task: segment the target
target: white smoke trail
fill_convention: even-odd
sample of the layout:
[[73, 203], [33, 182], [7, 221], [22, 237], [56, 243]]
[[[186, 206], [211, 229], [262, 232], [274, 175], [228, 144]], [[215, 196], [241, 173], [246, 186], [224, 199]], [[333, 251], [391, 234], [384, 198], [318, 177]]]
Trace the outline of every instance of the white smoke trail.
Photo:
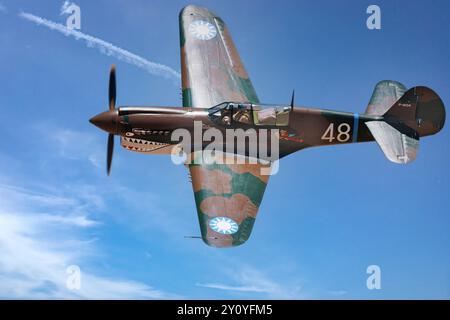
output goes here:
[[29, 13], [23, 12], [19, 13], [19, 17], [35, 23], [39, 25], [45, 26], [52, 30], [58, 31], [66, 36], [72, 36], [77, 40], [84, 40], [89, 48], [96, 48], [103, 54], [114, 57], [120, 60], [136, 66], [154, 75], [161, 76], [168, 79], [176, 80], [180, 80], [180, 74], [173, 69], [165, 65], [152, 62], [148, 60], [110, 43], [100, 39], [69, 28], [59, 23], [56, 23], [46, 19]]

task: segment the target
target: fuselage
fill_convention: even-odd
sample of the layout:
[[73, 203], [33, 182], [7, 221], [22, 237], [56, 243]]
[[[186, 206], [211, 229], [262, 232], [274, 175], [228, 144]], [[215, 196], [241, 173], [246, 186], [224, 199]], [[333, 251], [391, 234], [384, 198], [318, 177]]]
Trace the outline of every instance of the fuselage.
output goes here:
[[[234, 145], [233, 153], [249, 156], [251, 149], [251, 134], [256, 134], [258, 144], [258, 148], [265, 143], [267, 150], [267, 156], [259, 154], [260, 159], [268, 158], [273, 146], [272, 138], [277, 140], [279, 151], [279, 158], [307, 147], [373, 141], [373, 137], [364, 122], [369, 121], [382, 120], [382, 116], [372, 116], [353, 113], [303, 107], [277, 106], [269, 106], [235, 103], [224, 103], [215, 108], [157, 107], [120, 107], [116, 110], [105, 112], [91, 119], [91, 122], [108, 132], [122, 137], [123, 141], [122, 145], [130, 150], [152, 154], [151, 149], [145, 147], [151, 143], [155, 146], [175, 146], [181, 141], [174, 138], [174, 131], [183, 129], [190, 133], [193, 138], [191, 144], [192, 150], [208, 148], [212, 141], [216, 142], [215, 148], [221, 145], [224, 152], [229, 152], [230, 143]], [[244, 132], [248, 137], [244, 147], [237, 144], [233, 132]], [[222, 142], [206, 137], [205, 133], [211, 129], [216, 129], [215, 134], [221, 133], [223, 138]], [[170, 153], [170, 148], [166, 148], [166, 153]], [[200, 144], [197, 137], [201, 137]], [[261, 134], [266, 130], [266, 135]], [[136, 144], [136, 148], [130, 147]]]

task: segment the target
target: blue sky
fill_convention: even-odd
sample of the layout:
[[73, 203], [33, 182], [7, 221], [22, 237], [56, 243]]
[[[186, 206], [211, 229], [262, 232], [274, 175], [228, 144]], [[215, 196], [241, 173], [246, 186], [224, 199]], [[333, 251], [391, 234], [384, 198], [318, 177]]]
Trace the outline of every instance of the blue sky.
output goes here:
[[[86, 46], [84, 42], [19, 17], [21, 11], [64, 24], [66, 17], [59, 14], [63, 1], [0, 1], [0, 106], [2, 114], [0, 151], [0, 298], [306, 298], [335, 299], [450, 298], [449, 170], [448, 125], [438, 135], [422, 139], [417, 161], [402, 167], [387, 161], [375, 143], [307, 149], [281, 160], [279, 173], [271, 178], [250, 240], [241, 247], [223, 250], [208, 247], [199, 240], [184, 239], [184, 235], [199, 235], [199, 230], [192, 190], [185, 167], [173, 165], [168, 157], [139, 155], [122, 150], [117, 142], [111, 178], [105, 175], [106, 135], [90, 124], [87, 119], [107, 108], [107, 86], [109, 65], [116, 63], [118, 71], [118, 105], [181, 105], [179, 82], [158, 71], [152, 73]], [[447, 1], [283, 1], [282, 5], [271, 1], [196, 1], [220, 15], [227, 23], [261, 101], [269, 103], [289, 103], [291, 89], [296, 89], [296, 104], [363, 113], [376, 82], [385, 79], [397, 80], [409, 87], [422, 84], [433, 88], [448, 106], [450, 99], [450, 42], [448, 36], [450, 5]], [[153, 62], [167, 66], [179, 72], [178, 13], [187, 1], [78, 1], [81, 8], [81, 32], [97, 37]], [[375, 3], [381, 7], [382, 30], [369, 31], [366, 27], [366, 7]], [[81, 291], [66, 289], [66, 267], [77, 264], [82, 270]], [[380, 265], [382, 290], [367, 290], [366, 267], [373, 264]]]

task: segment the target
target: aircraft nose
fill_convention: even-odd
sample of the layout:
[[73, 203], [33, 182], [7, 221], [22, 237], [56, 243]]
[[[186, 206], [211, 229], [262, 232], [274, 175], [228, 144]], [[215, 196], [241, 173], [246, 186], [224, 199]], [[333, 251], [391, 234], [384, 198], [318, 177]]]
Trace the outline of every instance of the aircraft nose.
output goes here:
[[116, 110], [112, 111], [106, 111], [99, 114], [91, 118], [89, 121], [96, 126], [101, 129], [109, 133], [113, 134], [117, 134], [117, 117], [118, 115]]

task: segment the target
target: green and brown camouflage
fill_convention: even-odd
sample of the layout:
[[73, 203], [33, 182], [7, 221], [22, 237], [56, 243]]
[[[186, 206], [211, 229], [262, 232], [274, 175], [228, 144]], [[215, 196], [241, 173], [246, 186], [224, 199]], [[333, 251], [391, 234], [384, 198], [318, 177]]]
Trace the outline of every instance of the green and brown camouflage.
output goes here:
[[[203, 134], [211, 128], [218, 130], [225, 138], [216, 150], [225, 154], [227, 159], [242, 156], [248, 161], [244, 163], [212, 161], [202, 162], [202, 151], [210, 145], [211, 141], [191, 141], [189, 157], [187, 163], [190, 172], [202, 238], [209, 245], [216, 247], [230, 247], [242, 244], [249, 239], [269, 177], [262, 174], [262, 169], [268, 169], [273, 158], [271, 147], [274, 138], [279, 149], [278, 160], [297, 151], [310, 147], [376, 141], [387, 158], [392, 162], [404, 164], [413, 161], [416, 157], [420, 138], [437, 133], [443, 128], [446, 116], [443, 102], [435, 92], [427, 87], [419, 86], [407, 90], [401, 83], [389, 80], [381, 81], [376, 85], [366, 110], [363, 114], [289, 105], [268, 105], [260, 104], [252, 84], [239, 56], [228, 29], [223, 20], [207, 9], [190, 5], [180, 12], [181, 73], [183, 94], [183, 107], [142, 107], [122, 106], [115, 110], [115, 72], [111, 72], [110, 97], [110, 111], [102, 113], [91, 119], [92, 123], [112, 135], [121, 135], [121, 146], [128, 150], [146, 154], [170, 154], [180, 143], [171, 139], [173, 132], [178, 129], [185, 129], [192, 137]], [[266, 145], [267, 154], [258, 151], [258, 163], [251, 163], [250, 142], [246, 141], [245, 149], [234, 148], [230, 151], [228, 147], [234, 141], [226, 141], [228, 129], [255, 130], [259, 145]], [[262, 129], [276, 131], [276, 135], [267, 137], [267, 141], [260, 141]], [[229, 228], [223, 230], [214, 225], [220, 217]], [[196, 121], [201, 122], [200, 133], [196, 132]], [[108, 151], [113, 151], [108, 143]]]
[[[208, 244], [215, 247], [225, 247], [236, 246], [244, 243], [249, 237], [270, 175], [261, 175], [261, 169], [265, 165], [259, 164], [227, 164], [226, 158], [225, 161], [218, 162], [214, 162], [210, 164], [200, 164], [195, 160], [189, 166], [202, 237], [203, 240]], [[216, 217], [228, 217], [238, 224], [238, 229], [236, 233], [230, 234], [223, 234], [212, 230], [208, 225], [211, 219]], [[194, 158], [202, 157], [202, 154], [196, 154]]]
[[[226, 101], [233, 101], [259, 103], [258, 98], [229, 32], [228, 28], [220, 17], [205, 8], [190, 5], [182, 9], [179, 17], [182, 77], [183, 107], [211, 107]], [[211, 34], [202, 38], [203, 34], [195, 33], [195, 26], [199, 28], [211, 28]]]

